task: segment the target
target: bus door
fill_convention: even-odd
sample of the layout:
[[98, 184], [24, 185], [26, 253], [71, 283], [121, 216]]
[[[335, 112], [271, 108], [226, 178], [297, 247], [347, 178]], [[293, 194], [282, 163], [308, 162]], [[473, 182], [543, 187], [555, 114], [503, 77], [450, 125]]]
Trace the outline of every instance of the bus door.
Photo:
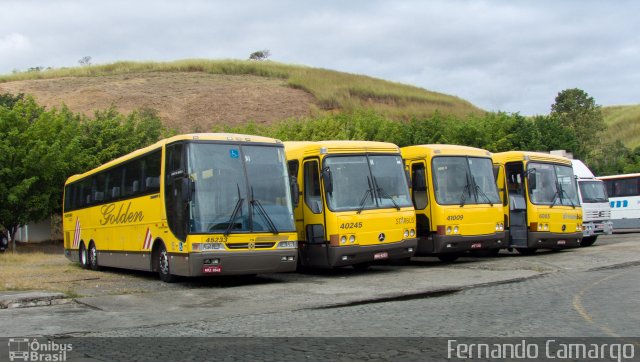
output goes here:
[[524, 174], [523, 162], [513, 162], [506, 164], [505, 170], [509, 212], [509, 247], [527, 247], [527, 211], [525, 195]]
[[319, 159], [308, 159], [303, 162], [303, 193], [304, 201], [299, 205], [303, 208], [302, 216], [304, 220], [305, 230], [305, 242], [300, 245], [300, 257], [302, 265], [328, 265], [328, 251], [326, 243], [327, 238], [326, 234], [325, 225], [324, 205], [320, 180], [321, 176]]
[[[410, 164], [412, 199], [416, 212], [417, 236], [421, 239], [428, 239], [430, 235], [431, 226], [430, 214], [431, 216], [430, 207], [431, 207], [428, 199], [427, 172], [426, 166], [424, 160], [412, 160]], [[433, 252], [433, 250], [420, 250], [417, 252]], [[417, 245], [425, 245], [424, 243], [420, 243]]]

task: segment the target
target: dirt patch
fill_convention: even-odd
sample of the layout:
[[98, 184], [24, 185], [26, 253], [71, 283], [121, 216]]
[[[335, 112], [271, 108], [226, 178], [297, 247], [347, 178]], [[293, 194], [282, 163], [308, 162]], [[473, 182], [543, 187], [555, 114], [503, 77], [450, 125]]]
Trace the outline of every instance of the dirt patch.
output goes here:
[[307, 92], [287, 86], [284, 80], [247, 75], [225, 75], [196, 72], [152, 72], [109, 76], [61, 78], [0, 83], [0, 93], [25, 93], [33, 95], [37, 102], [50, 108], [65, 104], [73, 111], [92, 116], [95, 110], [105, 109], [113, 105], [122, 113], [128, 113], [136, 109], [147, 107], [158, 111], [165, 125], [180, 132], [209, 131], [215, 126], [241, 124], [250, 121], [266, 124], [293, 117], [300, 118], [309, 116], [316, 107], [316, 99]]

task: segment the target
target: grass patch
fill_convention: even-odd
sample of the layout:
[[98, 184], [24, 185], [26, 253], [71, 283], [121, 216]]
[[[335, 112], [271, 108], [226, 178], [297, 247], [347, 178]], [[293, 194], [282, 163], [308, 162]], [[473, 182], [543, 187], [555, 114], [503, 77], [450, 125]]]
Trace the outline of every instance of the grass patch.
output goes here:
[[605, 140], [610, 141], [621, 140], [626, 147], [634, 148], [640, 146], [640, 105], [630, 105], [628, 106], [619, 106], [603, 107], [602, 111], [606, 125], [607, 124], [608, 128], [605, 134]]
[[146, 292], [148, 287], [153, 288], [157, 281], [153, 281], [150, 286], [134, 274], [124, 274], [111, 271], [95, 271], [83, 269], [77, 264], [71, 262], [60, 253], [55, 254], [33, 251], [21, 253], [15, 253], [6, 252], [0, 255], [0, 291], [17, 291], [40, 290], [64, 293], [69, 299], [89, 295], [120, 294], [128, 294]]
[[339, 110], [350, 111], [362, 109], [370, 109], [394, 119], [403, 119], [427, 117], [433, 114], [436, 110], [441, 113], [459, 116], [466, 116], [470, 114], [481, 114], [485, 112], [470, 103], [457, 97], [430, 91], [417, 87], [383, 80], [367, 76], [296, 65], [291, 65], [269, 61], [226, 60], [189, 59], [170, 62], [140, 62], [122, 61], [110, 64], [23, 72], [0, 76], [0, 82], [46, 79], [69, 77], [97, 77], [101, 76], [151, 72], [201, 72], [213, 74], [236, 75], [253, 75], [263, 77], [282, 79], [289, 87], [306, 91], [315, 97], [317, 106], [322, 110], [329, 111]]

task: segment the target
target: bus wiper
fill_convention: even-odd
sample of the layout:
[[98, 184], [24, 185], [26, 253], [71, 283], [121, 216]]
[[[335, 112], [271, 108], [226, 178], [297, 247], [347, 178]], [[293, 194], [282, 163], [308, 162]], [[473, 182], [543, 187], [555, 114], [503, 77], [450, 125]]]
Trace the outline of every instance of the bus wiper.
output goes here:
[[556, 190], [553, 197], [552, 204], [551, 203], [550, 208], [554, 208], [552, 207], [556, 204], [556, 200], [560, 200], [561, 204], [562, 203], [562, 199], [560, 194], [558, 190], [556, 188]]
[[243, 204], [244, 200], [243, 198], [239, 198], [236, 204], [229, 220], [227, 228], [224, 233], [225, 236], [228, 236], [234, 224], [234, 222], [237, 217], [238, 212], [240, 211]]
[[474, 189], [475, 189], [476, 197], [479, 195], [485, 198], [491, 206], [495, 205], [493, 203], [488, 196], [484, 193], [480, 187], [475, 181], [475, 177], [472, 176], [472, 181], [475, 186]]
[[575, 210], [576, 206], [571, 199], [568, 194], [565, 190], [561, 188], [560, 190], [561, 194], [564, 194], [571, 204], [571, 205]]
[[371, 194], [373, 201], [373, 195], [371, 181], [369, 177], [367, 177], [369, 188], [366, 190], [364, 195], [360, 202], [359, 207], [357, 210], [357, 214], [360, 214], [364, 208], [366, 200], [368, 195]]
[[393, 204], [396, 209], [399, 210], [401, 209], [399, 205], [397, 203], [391, 196], [386, 193], [382, 187], [380, 187], [374, 175], [373, 177], [374, 184], [376, 187], [376, 192], [380, 194], [385, 198], [388, 198]]
[[266, 221], [269, 227], [273, 234], [278, 234], [279, 232], [277, 228], [270, 217], [268, 215], [266, 211], [262, 205], [258, 200], [253, 197], [253, 187], [251, 190], [251, 199], [250, 203], [256, 207], [258, 211]]
[[461, 196], [460, 203], [460, 207], [464, 207], [466, 201], [467, 193], [471, 194], [470, 193], [470, 187], [469, 178], [467, 174], [466, 176], [466, 183], [463, 189]]

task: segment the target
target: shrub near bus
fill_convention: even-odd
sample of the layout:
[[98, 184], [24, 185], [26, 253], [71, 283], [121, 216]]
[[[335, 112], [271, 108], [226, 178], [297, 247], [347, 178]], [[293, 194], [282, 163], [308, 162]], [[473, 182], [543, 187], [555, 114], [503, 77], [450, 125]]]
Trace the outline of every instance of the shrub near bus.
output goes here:
[[417, 242], [415, 236], [415, 214], [410, 199], [408, 187], [398, 146], [389, 143], [360, 141], [322, 141], [318, 142], [285, 142], [290, 174], [296, 176], [302, 198], [295, 210], [296, 222], [300, 244], [300, 262], [302, 266], [331, 268], [352, 265], [357, 268], [365, 268], [377, 260], [410, 258], [414, 254]]
[[505, 238], [502, 206], [500, 202], [492, 169], [491, 153], [485, 150], [464, 146], [435, 144], [411, 146], [402, 148], [402, 154], [411, 177], [413, 202], [416, 209], [419, 241], [416, 255], [435, 255], [443, 261], [455, 261], [463, 252], [474, 251], [495, 254], [505, 245]]
[[65, 255], [85, 267], [94, 269], [104, 266], [156, 271], [164, 281], [171, 281], [176, 276], [251, 274], [296, 270], [297, 245], [290, 190], [283, 145], [277, 140], [262, 137], [232, 134], [192, 134], [172, 137], [107, 163], [86, 173], [69, 177], [65, 186], [63, 227]]
[[534, 253], [538, 249], [559, 249], [579, 246], [582, 238], [582, 210], [579, 203], [576, 181], [570, 160], [565, 157], [535, 152], [512, 151], [492, 154], [500, 194], [503, 204], [509, 239], [508, 247], [524, 254]]

